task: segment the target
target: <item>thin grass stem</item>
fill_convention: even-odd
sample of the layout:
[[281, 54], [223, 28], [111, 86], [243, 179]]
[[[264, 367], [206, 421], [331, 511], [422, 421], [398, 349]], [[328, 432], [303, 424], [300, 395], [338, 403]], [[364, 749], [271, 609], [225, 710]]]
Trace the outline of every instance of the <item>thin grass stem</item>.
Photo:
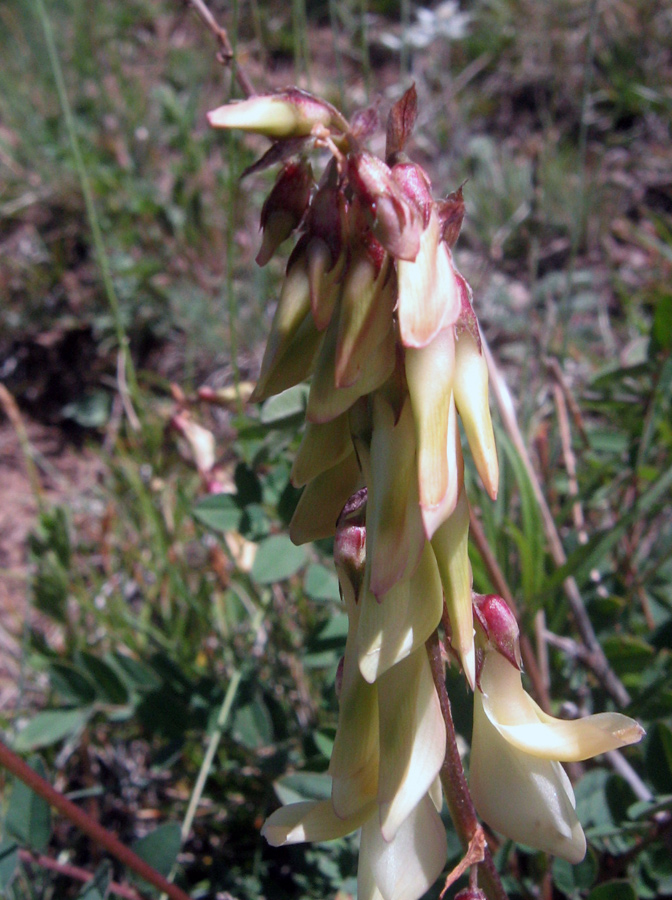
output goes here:
[[[131, 400], [137, 400], [137, 380], [129, 348], [129, 342], [124, 326], [120, 306], [114, 285], [109, 261], [95, 204], [90, 180], [82, 154], [73, 113], [68, 97], [62, 68], [60, 63], [51, 21], [43, 0], [35, 0], [36, 10], [42, 27], [50, 65], [57, 91], [58, 97], [83, 198], [105, 293], [113, 318], [117, 342], [122, 360], [121, 367], [126, 381], [118, 386], [130, 424], [135, 430], [139, 430], [139, 423], [131, 405]], [[125, 382], [129, 391], [125, 392]]]

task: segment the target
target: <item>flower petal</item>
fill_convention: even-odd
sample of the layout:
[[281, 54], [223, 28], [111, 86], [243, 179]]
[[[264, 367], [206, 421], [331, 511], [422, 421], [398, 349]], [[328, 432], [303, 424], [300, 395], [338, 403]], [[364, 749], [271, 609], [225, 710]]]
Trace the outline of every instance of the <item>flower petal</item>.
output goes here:
[[376, 597], [384, 595], [398, 582], [413, 572], [421, 555], [425, 540], [419, 508], [415, 455], [415, 441], [410, 403], [406, 400], [396, 423], [393, 407], [379, 394], [373, 396], [373, 433], [369, 455], [363, 446], [359, 451], [368, 489], [367, 534], [367, 584]]
[[431, 508], [423, 507], [421, 510], [424, 529], [427, 539], [431, 540], [438, 529], [449, 517], [455, 510], [459, 496], [460, 486], [464, 480], [464, 467], [459, 430], [457, 422], [457, 412], [452, 391], [449, 402], [447, 437], [447, 453], [448, 485], [445, 493], [438, 506]]
[[354, 451], [351, 439], [348, 416], [344, 414], [324, 424], [316, 424], [308, 423], [293, 463], [291, 475], [292, 484], [296, 487], [301, 487], [323, 472], [341, 462]]
[[452, 629], [451, 644], [459, 656], [467, 679], [473, 691], [475, 683], [475, 656], [473, 630], [472, 591], [472, 576], [468, 553], [469, 509], [466, 493], [463, 486], [454, 513], [438, 528], [431, 541], [437, 561]]
[[441, 331], [427, 346], [420, 348], [407, 347], [405, 355], [405, 371], [412, 405], [418, 454], [418, 471], [420, 504], [426, 508], [436, 508], [447, 493], [449, 479], [447, 451], [448, 441], [448, 423], [454, 364], [454, 329], [450, 327]]
[[332, 777], [332, 802], [336, 814], [342, 818], [349, 817], [376, 798], [378, 783], [379, 732], [378, 717], [378, 688], [364, 680], [359, 670], [357, 656], [356, 620], [351, 621], [344, 654], [342, 683], [339, 698], [339, 714], [337, 730], [328, 771]]
[[488, 400], [488, 374], [486, 360], [476, 340], [468, 329], [464, 329], [457, 340], [455, 362], [454, 389], [455, 401], [462, 420], [476, 468], [487, 491], [492, 500], [496, 499], [498, 491], [499, 470], [497, 454]]
[[373, 682], [391, 667], [403, 659], [422, 645], [438, 625], [442, 610], [442, 589], [437, 566], [430, 545], [426, 543], [416, 570], [411, 578], [399, 582], [378, 601], [371, 591], [364, 592], [360, 602], [361, 610], [358, 629], [358, 647], [360, 672], [367, 681]]
[[344, 819], [337, 816], [329, 799], [324, 801], [303, 801], [286, 805], [277, 810], [267, 819], [262, 828], [261, 833], [272, 846], [279, 846], [307, 841], [326, 841], [340, 838], [359, 828], [368, 817], [375, 813], [375, 804], [370, 804], [348, 819]]
[[378, 789], [381, 830], [385, 841], [392, 840], [398, 829], [428, 791], [439, 772], [444, 759], [446, 740], [445, 727], [425, 648], [423, 647], [386, 672], [378, 681], [380, 736], [380, 769]]
[[307, 420], [316, 423], [324, 423], [338, 416], [350, 408], [358, 398], [373, 391], [387, 380], [393, 372], [396, 359], [394, 330], [390, 329], [384, 339], [372, 350], [365, 369], [354, 383], [346, 387], [336, 388], [335, 376], [336, 352], [340, 316], [336, 312], [331, 320], [318, 358], [310, 391], [306, 413]]
[[400, 827], [392, 841], [385, 842], [375, 817], [366, 821], [363, 828], [358, 873], [358, 897], [375, 896], [365, 888], [370, 882], [370, 872], [384, 900], [417, 900], [427, 891], [440, 875], [447, 857], [447, 844], [445, 828], [430, 798], [425, 796]]
[[491, 721], [485, 710], [482, 694], [477, 689], [474, 704], [474, 719], [469, 780], [472, 798], [479, 814], [488, 825], [515, 841], [559, 856], [574, 864], [583, 860], [586, 847], [585, 836], [575, 813], [573, 793], [567, 777], [559, 763], [536, 757], [521, 751], [509, 743]]
[[490, 721], [510, 744], [522, 751], [544, 759], [567, 761], [579, 761], [639, 741], [645, 732], [637, 722], [619, 713], [602, 713], [575, 720], [561, 720], [546, 714], [523, 689], [520, 672], [497, 652], [486, 653], [480, 681], [483, 692], [483, 707]]
[[332, 536], [335, 532], [337, 520], [347, 500], [362, 484], [362, 477], [356, 454], [352, 452], [339, 463], [317, 476], [306, 485], [295, 510], [289, 528], [289, 533], [293, 543], [300, 544]]
[[399, 291], [398, 312], [401, 341], [405, 347], [423, 347], [430, 343], [441, 329], [455, 322], [459, 313], [459, 301], [454, 271], [445, 245], [441, 244], [441, 227], [437, 213], [432, 209], [428, 225], [421, 235], [419, 251], [414, 262], [398, 260], [398, 277]]
[[363, 247], [349, 262], [343, 281], [340, 308], [339, 326], [335, 362], [335, 382], [338, 387], [343, 388], [354, 384], [366, 369], [372, 354], [391, 330], [393, 310], [396, 302], [396, 281], [390, 275], [389, 258], [385, 257], [379, 270]]

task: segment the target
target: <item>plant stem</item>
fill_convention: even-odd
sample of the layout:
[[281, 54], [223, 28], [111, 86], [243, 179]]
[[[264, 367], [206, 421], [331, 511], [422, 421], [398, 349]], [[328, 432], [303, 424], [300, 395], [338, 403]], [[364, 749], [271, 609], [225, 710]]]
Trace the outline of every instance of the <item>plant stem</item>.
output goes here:
[[164, 892], [170, 900], [190, 900], [189, 896], [181, 889], [169, 881], [95, 820], [56, 790], [23, 760], [0, 741], [0, 764], [13, 774], [104, 849], [151, 885]]
[[[19, 849], [19, 857], [23, 862], [27, 862], [58, 873], [72, 879], [85, 883], [92, 881], [95, 876], [86, 869], [66, 863], [62, 863], [48, 856], [35, 854], [28, 850]], [[122, 897], [126, 900], [139, 900], [140, 895], [136, 890], [125, 885], [110, 881], [108, 889], [109, 893]]]
[[[458, 748], [450, 702], [445, 683], [445, 673], [438, 633], [436, 630], [426, 644], [434, 682], [437, 690], [446, 730], [446, 753], [440, 776], [452, 820], [463, 847], [467, 849], [480, 826], [469, 790]], [[508, 900], [487, 845], [484, 850], [484, 860], [479, 865], [479, 873], [483, 888], [489, 900]]]

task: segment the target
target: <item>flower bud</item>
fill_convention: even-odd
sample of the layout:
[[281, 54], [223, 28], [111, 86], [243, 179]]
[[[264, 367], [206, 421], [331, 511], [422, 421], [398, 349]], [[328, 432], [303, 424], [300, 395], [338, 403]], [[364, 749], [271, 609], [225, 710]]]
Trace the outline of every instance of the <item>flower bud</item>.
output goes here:
[[454, 900], [488, 900], [486, 895], [479, 887], [467, 887], [458, 892], [455, 896]]
[[396, 258], [414, 261], [420, 248], [420, 236], [422, 229], [422, 221], [415, 207], [407, 201], [399, 187], [392, 178], [390, 169], [383, 161], [368, 153], [359, 153], [348, 158], [348, 175], [351, 186], [371, 215], [373, 233], [387, 251]]
[[487, 595], [473, 594], [473, 601], [474, 614], [486, 637], [491, 646], [504, 656], [510, 664], [520, 670], [522, 666], [519, 643], [519, 629], [517, 621], [513, 613], [502, 598], [493, 594]]
[[325, 101], [297, 88], [290, 88], [273, 94], [256, 95], [244, 100], [230, 103], [208, 113], [209, 124], [216, 128], [239, 129], [277, 139], [295, 138], [310, 135], [314, 127], [318, 125], [339, 132], [347, 131], [347, 122], [337, 110]]
[[437, 209], [442, 229], [442, 240], [447, 243], [451, 249], [456, 242], [460, 232], [465, 212], [465, 206], [463, 197], [462, 186], [456, 191], [452, 193], [443, 201], [437, 204]]
[[312, 181], [312, 171], [309, 163], [302, 160], [288, 162], [280, 173], [272, 190], [265, 202], [261, 214], [261, 226], [263, 230], [262, 245], [256, 258], [258, 265], [263, 266], [268, 262], [279, 245], [290, 236], [299, 224], [309, 204]]

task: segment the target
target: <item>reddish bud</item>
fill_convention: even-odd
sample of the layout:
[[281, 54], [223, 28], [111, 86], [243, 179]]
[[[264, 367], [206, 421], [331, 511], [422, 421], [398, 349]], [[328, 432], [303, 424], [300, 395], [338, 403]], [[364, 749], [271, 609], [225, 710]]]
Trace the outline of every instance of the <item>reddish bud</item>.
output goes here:
[[478, 887], [467, 887], [458, 892], [455, 896], [454, 900], [487, 900], [486, 894]]
[[388, 116], [386, 134], [386, 158], [388, 162], [394, 155], [403, 151], [417, 119], [417, 93], [414, 83], [391, 108]]
[[461, 229], [465, 213], [465, 205], [463, 197], [462, 186], [460, 186], [457, 191], [453, 192], [444, 200], [437, 204], [437, 210], [442, 228], [442, 239], [452, 248], [456, 242]]
[[431, 184], [426, 172], [418, 165], [409, 161], [395, 164], [391, 171], [392, 179], [400, 188], [405, 198], [410, 201], [421, 212], [423, 223], [423, 228], [427, 227], [433, 202], [431, 194]]
[[356, 492], [346, 504], [338, 520], [334, 541], [334, 562], [339, 574], [339, 582], [345, 577], [353, 589], [355, 600], [357, 600], [364, 577], [366, 554], [366, 527], [365, 523], [366, 509], [366, 490]]
[[473, 594], [473, 601], [474, 615], [491, 646], [504, 656], [511, 665], [520, 670], [522, 666], [519, 644], [519, 628], [516, 618], [504, 600], [500, 596], [492, 594], [488, 595]]
[[348, 175], [351, 186], [368, 212], [375, 237], [391, 255], [401, 259], [413, 261], [419, 251], [422, 222], [415, 207], [405, 198], [400, 188], [395, 182], [390, 169], [383, 161], [368, 153], [361, 153], [350, 156], [348, 160]]
[[268, 262], [279, 245], [290, 236], [299, 224], [309, 204], [311, 188], [313, 182], [311, 165], [305, 161], [301, 160], [288, 162], [281, 171], [271, 192], [264, 203], [261, 214], [261, 226], [263, 230], [263, 243], [256, 260], [261, 267]]

